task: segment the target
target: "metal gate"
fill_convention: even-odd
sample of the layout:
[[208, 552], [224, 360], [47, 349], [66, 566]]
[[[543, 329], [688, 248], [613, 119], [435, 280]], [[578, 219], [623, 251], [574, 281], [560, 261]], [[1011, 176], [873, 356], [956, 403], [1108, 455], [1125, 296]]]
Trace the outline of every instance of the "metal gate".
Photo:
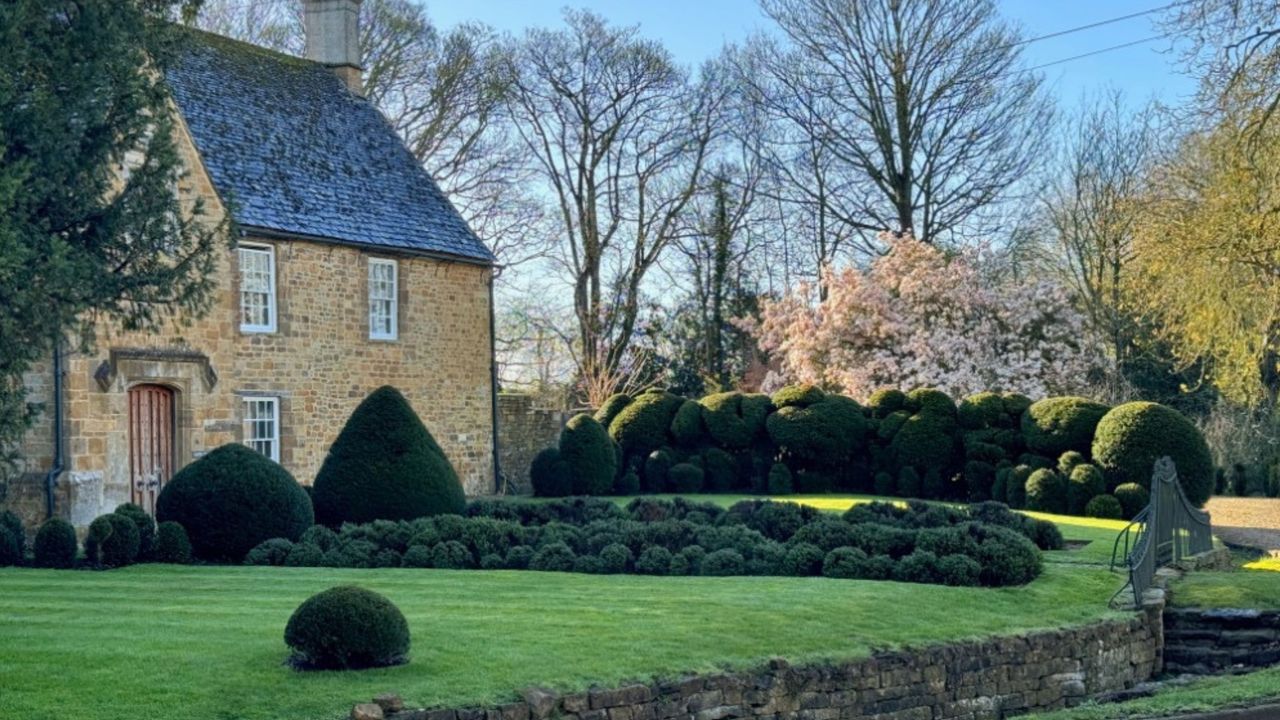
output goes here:
[[129, 417], [129, 450], [131, 485], [131, 501], [144, 509], [154, 515], [156, 498], [173, 473], [175, 437], [174, 393], [172, 389], [158, 385], [137, 385], [128, 390]]

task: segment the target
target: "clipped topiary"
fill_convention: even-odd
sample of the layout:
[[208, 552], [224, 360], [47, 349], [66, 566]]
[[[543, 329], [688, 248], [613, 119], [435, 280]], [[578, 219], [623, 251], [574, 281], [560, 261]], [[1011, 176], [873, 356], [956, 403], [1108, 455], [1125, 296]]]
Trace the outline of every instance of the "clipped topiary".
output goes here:
[[290, 661], [297, 669], [357, 669], [398, 665], [407, 662], [410, 640], [408, 624], [403, 614], [389, 599], [375, 592], [354, 586], [338, 586], [316, 594], [302, 603], [289, 619], [284, 636], [285, 642], [294, 651]]
[[1067, 504], [1067, 485], [1063, 477], [1054, 470], [1043, 468], [1033, 472], [1027, 482], [1026, 487], [1026, 506], [1029, 510], [1058, 514], [1065, 513]]
[[1027, 447], [1039, 454], [1056, 457], [1069, 450], [1088, 452], [1098, 423], [1109, 410], [1108, 406], [1082, 397], [1065, 396], [1046, 398], [1033, 403], [1022, 416], [1021, 427]]
[[138, 559], [143, 560], [149, 559], [152, 553], [155, 539], [156, 525], [154, 518], [137, 504], [127, 503], [117, 507], [113, 512], [128, 518], [134, 522], [138, 529], [140, 543], [138, 555]]
[[567, 463], [562, 461], [559, 447], [548, 447], [538, 453], [531, 462], [530, 471], [530, 479], [534, 495], [541, 497], [562, 497], [572, 494], [572, 480]]
[[890, 444], [891, 451], [900, 467], [914, 467], [920, 470], [937, 469], [942, 470], [956, 463], [958, 452], [955, 421], [942, 411], [917, 413], [905, 422]]
[[996, 470], [995, 466], [990, 463], [974, 460], [965, 463], [963, 475], [966, 486], [967, 496], [970, 502], [978, 502], [992, 499]]
[[671, 467], [667, 477], [673, 492], [685, 494], [691, 494], [701, 492], [704, 485], [704, 473], [703, 469], [691, 463], [679, 463]]
[[1005, 413], [1017, 421], [1024, 412], [1033, 404], [1031, 399], [1023, 394], [1012, 392], [1006, 392], [1001, 395]]
[[283, 467], [243, 445], [229, 444], [217, 448], [182, 469], [166, 484], [157, 501], [157, 520], [177, 522], [186, 530], [197, 558], [240, 562], [248, 551], [265, 540], [280, 537], [295, 541], [314, 521], [312, 506], [306, 493]]
[[136, 561], [140, 544], [139, 535], [136, 524], [127, 517], [114, 514], [108, 514], [99, 517], [91, 522], [86, 534], [85, 547], [86, 559], [95, 566], [106, 568], [115, 568], [127, 566]]
[[981, 392], [966, 397], [957, 405], [957, 419], [961, 427], [967, 429], [979, 429], [995, 426], [1004, 412], [1003, 400], [999, 394], [992, 392]]
[[633, 470], [630, 470], [620, 475], [615, 482], [612, 491], [613, 494], [619, 496], [628, 496], [638, 494], [641, 489], [641, 480], [638, 474]]
[[1069, 477], [1076, 466], [1087, 463], [1087, 458], [1081, 453], [1077, 451], [1071, 450], [1064, 453], [1059, 457], [1056, 468], [1059, 473], [1065, 477]]
[[906, 398], [905, 408], [916, 414], [932, 414], [955, 419], [957, 410], [956, 405], [952, 398], [944, 392], [933, 388], [918, 388], [907, 393]]
[[152, 559], [157, 563], [186, 564], [190, 563], [193, 557], [192, 547], [187, 533], [181, 524], [171, 521], [158, 523], [155, 544], [153, 550]]
[[1150, 492], [1144, 487], [1136, 483], [1125, 483], [1116, 487], [1112, 493], [1121, 504], [1124, 519], [1131, 519], [1147, 507], [1150, 501]]
[[906, 404], [906, 394], [895, 388], [882, 388], [875, 391], [868, 397], [866, 405], [872, 417], [879, 419], [887, 417], [891, 414], [903, 410]]
[[1155, 462], [1164, 455], [1172, 458], [1180, 482], [1189, 501], [1200, 507], [1210, 496], [1214, 483], [1214, 466], [1208, 446], [1199, 430], [1179, 412], [1163, 405], [1149, 402], [1132, 402], [1118, 406], [1106, 414], [1098, 424], [1092, 446], [1093, 461], [1099, 466], [1111, 487], [1133, 482], [1149, 489]]
[[620, 411], [634, 400], [629, 394], [623, 393], [620, 393], [609, 396], [597, 411], [594, 416], [597, 421], [607, 429]]
[[767, 480], [767, 490], [770, 495], [787, 495], [794, 493], [794, 483], [792, 474], [789, 468], [783, 463], [775, 462], [770, 468]]
[[1101, 472], [1096, 466], [1089, 464], [1077, 464], [1070, 472], [1068, 483], [1068, 512], [1076, 515], [1087, 514], [1086, 509], [1089, 502], [1095, 497], [1106, 492], [1105, 481]]
[[899, 472], [897, 480], [896, 489], [897, 495], [902, 497], [915, 498], [921, 497], [923, 490], [922, 481], [918, 472], [912, 466], [905, 466]]
[[50, 518], [39, 527], [34, 542], [34, 562], [37, 567], [63, 569], [74, 567], [78, 548], [76, 532], [70, 523], [60, 518]]
[[826, 397], [826, 393], [816, 386], [809, 384], [801, 384], [787, 386], [776, 391], [771, 397], [772, 404], [779, 409], [787, 407], [805, 407], [822, 401]]
[[1084, 516], [1107, 519], [1122, 519], [1124, 514], [1123, 508], [1120, 502], [1114, 495], [1102, 494], [1091, 498], [1085, 506]]
[[1011, 508], [1020, 509], [1026, 507], [1026, 485], [1033, 471], [1029, 465], [1017, 465], [1011, 469], [1008, 479], [1006, 502]]
[[704, 489], [709, 492], [726, 492], [734, 488], [737, 478], [737, 467], [733, 457], [723, 450], [716, 448], [710, 448], [702, 453], [704, 477]]
[[766, 419], [773, 407], [771, 399], [764, 395], [750, 395], [735, 391], [705, 396], [700, 402], [702, 423], [710, 437], [720, 446], [730, 448], [747, 448], [764, 429]]
[[568, 469], [574, 495], [607, 495], [612, 488], [617, 470], [617, 457], [613, 443], [603, 426], [588, 414], [579, 414], [570, 419], [562, 430], [559, 441], [559, 459]]
[[643, 483], [645, 490], [649, 492], [664, 492], [668, 486], [668, 473], [675, 462], [671, 451], [665, 448], [654, 451], [648, 455], [645, 461]]
[[249, 551], [245, 557], [244, 564], [252, 566], [283, 566], [294, 545], [291, 541], [281, 538], [275, 538], [263, 542]]
[[13, 564], [20, 564], [26, 548], [26, 534], [25, 527], [20, 517], [12, 511], [8, 510], [0, 511], [0, 526], [6, 529], [12, 537], [14, 543], [18, 549], [18, 561]]
[[676, 413], [685, 401], [682, 397], [661, 390], [652, 390], [641, 394], [617, 413], [608, 427], [609, 434], [621, 447], [624, 453], [631, 456], [642, 456], [668, 444], [669, 429]]
[[0, 524], [0, 567], [5, 567], [22, 564], [23, 558], [23, 552], [18, 543], [18, 540], [9, 528]]
[[672, 419], [669, 430], [672, 438], [679, 444], [687, 447], [699, 444], [704, 439], [704, 430], [701, 405], [697, 402], [692, 400], [685, 400], [679, 407]]
[[820, 401], [805, 405], [786, 405], [768, 416], [766, 427], [770, 437], [784, 452], [826, 465], [840, 465], [862, 448], [867, 429], [867, 420], [860, 405], [852, 399], [837, 395], [829, 395]]
[[[383, 386], [374, 391], [357, 406], [331, 447], [315, 479], [313, 490], [316, 522], [336, 527], [344, 522], [361, 523], [379, 519], [410, 519], [432, 515], [461, 513], [465, 507], [465, 495], [453, 466], [402, 394], [391, 386]], [[194, 528], [187, 526], [200, 553]]]

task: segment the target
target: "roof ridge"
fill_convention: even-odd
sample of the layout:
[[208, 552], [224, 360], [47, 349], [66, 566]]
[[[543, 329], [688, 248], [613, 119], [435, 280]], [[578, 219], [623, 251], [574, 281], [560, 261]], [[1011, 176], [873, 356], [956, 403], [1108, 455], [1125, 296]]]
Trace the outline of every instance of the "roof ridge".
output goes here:
[[201, 41], [221, 44], [232, 49], [255, 53], [276, 60], [327, 69], [325, 65], [317, 61], [282, 51], [273, 49], [235, 38], [210, 31], [193, 25], [179, 24], [179, 28], [183, 31], [199, 37]]

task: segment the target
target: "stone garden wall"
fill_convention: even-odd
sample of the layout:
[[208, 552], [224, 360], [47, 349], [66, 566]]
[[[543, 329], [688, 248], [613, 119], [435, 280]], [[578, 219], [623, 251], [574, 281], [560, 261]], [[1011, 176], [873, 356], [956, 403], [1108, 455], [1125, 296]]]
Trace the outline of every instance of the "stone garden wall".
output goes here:
[[1164, 658], [1168, 671], [1200, 674], [1258, 668], [1280, 663], [1280, 611], [1262, 611], [1250, 609], [1167, 610], [1164, 617], [1166, 644]]
[[529, 471], [534, 456], [543, 449], [557, 444], [560, 432], [567, 418], [567, 414], [558, 410], [539, 407], [532, 396], [514, 393], [500, 393], [498, 397], [498, 428], [499, 462], [503, 479], [507, 485], [507, 492], [513, 494], [531, 494]]
[[[522, 701], [496, 707], [459, 709], [400, 709], [399, 703], [384, 703], [389, 720], [730, 720], [737, 718], [813, 720], [964, 720], [995, 719], [1030, 710], [1051, 709], [1075, 704], [1094, 694], [1124, 689], [1153, 676], [1160, 666], [1160, 605], [1126, 619], [1031, 634], [877, 654], [861, 660], [827, 664], [793, 665], [779, 659], [753, 671], [697, 676], [563, 695], [539, 689], [525, 690]], [[382, 717], [381, 707], [370, 704], [356, 706], [360, 718]]]

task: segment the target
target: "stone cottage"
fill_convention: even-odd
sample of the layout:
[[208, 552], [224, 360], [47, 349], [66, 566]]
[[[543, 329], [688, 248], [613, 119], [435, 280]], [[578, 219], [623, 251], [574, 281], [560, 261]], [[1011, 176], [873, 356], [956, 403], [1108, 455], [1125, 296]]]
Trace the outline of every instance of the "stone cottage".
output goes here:
[[469, 494], [491, 492], [495, 477], [495, 397], [492, 335], [493, 257], [411, 155], [384, 117], [362, 95], [357, 19], [360, 0], [305, 0], [306, 60], [196, 31], [167, 77], [178, 117], [178, 137], [189, 172], [178, 192], [202, 199], [212, 223], [231, 212], [237, 227], [234, 247], [225, 247], [217, 261], [217, 288], [210, 312], [151, 335], [102, 326], [92, 354], [65, 350], [29, 378], [32, 399], [46, 407], [24, 444], [24, 473], [8, 484], [0, 501], [35, 523], [51, 512], [82, 526], [120, 503], [133, 502], [151, 510], [159, 491], [176, 470], [222, 443], [242, 442], [285, 466], [302, 483], [310, 484], [345, 419], [368, 392], [386, 383], [402, 390], [452, 460]]

